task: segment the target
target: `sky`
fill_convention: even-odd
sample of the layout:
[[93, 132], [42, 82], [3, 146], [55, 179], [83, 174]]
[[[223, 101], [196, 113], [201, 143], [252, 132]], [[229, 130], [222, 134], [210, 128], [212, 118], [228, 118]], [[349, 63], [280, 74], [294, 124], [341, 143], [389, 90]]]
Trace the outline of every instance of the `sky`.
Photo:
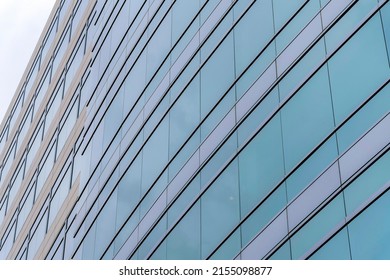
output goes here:
[[37, 43], [56, 0], [0, 0], [0, 83], [1, 87], [0, 94], [0, 123], [1, 123], [20, 81], [23, 74]]

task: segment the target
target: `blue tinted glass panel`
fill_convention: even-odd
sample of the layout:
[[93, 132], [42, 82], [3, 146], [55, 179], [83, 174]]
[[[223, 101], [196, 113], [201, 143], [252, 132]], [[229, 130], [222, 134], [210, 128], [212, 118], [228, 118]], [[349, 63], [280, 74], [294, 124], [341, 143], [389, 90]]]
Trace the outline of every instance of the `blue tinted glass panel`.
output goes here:
[[389, 182], [390, 176], [389, 170], [390, 164], [390, 152], [388, 152], [380, 158], [361, 175], [357, 179], [351, 183], [345, 191], [345, 197], [347, 214], [351, 214], [355, 210], [365, 201], [372, 195], [381, 188], [385, 186]]
[[268, 42], [274, 33], [272, 6], [272, 0], [264, 0], [262, 1], [255, 1], [255, 2], [250, 9], [238, 23], [234, 30], [236, 68], [237, 74], [240, 74], [255, 57], [264, 47]]
[[200, 120], [200, 99], [199, 76], [196, 76], [191, 83], [181, 95], [177, 101], [174, 105], [170, 112], [170, 139], [169, 137], [170, 147], [169, 151], [171, 157], [177, 152], [178, 148], [182, 145], [189, 135], [194, 129]]
[[390, 219], [388, 219], [388, 213], [390, 209], [390, 192], [387, 192], [373, 204], [348, 225], [351, 247], [352, 259], [369, 259], [373, 260], [378, 259], [384, 259], [388, 260], [390, 257]]
[[344, 229], [338, 233], [314, 254], [309, 259], [316, 260], [350, 260], [350, 250], [347, 229]]
[[337, 223], [341, 222], [345, 216], [344, 205], [342, 195], [339, 195], [328, 205], [323, 209], [298, 232], [291, 239], [292, 258], [297, 259], [303, 257], [305, 253], [309, 250], [327, 234], [337, 225]]
[[360, 104], [390, 76], [388, 60], [379, 15], [372, 18], [345, 46], [336, 53], [329, 62], [329, 67], [331, 86], [334, 105], [336, 124], [338, 124], [343, 120]]
[[200, 259], [200, 250], [201, 246], [200, 235], [200, 204], [198, 201], [191, 209], [173, 230], [167, 239], [167, 259], [180, 259], [182, 260], [187, 259], [189, 260], [194, 259]]
[[314, 180], [318, 176], [319, 176], [332, 161], [337, 158], [338, 153], [337, 148], [336, 137], [332, 137], [328, 140], [312, 155], [287, 179], [287, 193], [289, 202], [292, 199]]
[[255, 236], [258, 233], [285, 207], [286, 203], [286, 192], [285, 185], [283, 184], [255, 210], [247, 220], [242, 224], [241, 228], [242, 242], [243, 246], [247, 245]]
[[284, 174], [284, 166], [282, 144], [282, 140], [279, 114], [276, 117], [272, 119], [248, 145], [239, 155], [240, 183], [241, 213], [244, 215], [250, 211], [254, 206], [258, 202], [281, 180]]
[[225, 40], [218, 48], [213, 55], [208, 61], [201, 71], [201, 117], [203, 118], [211, 109], [232, 83], [235, 75], [234, 66], [233, 36], [229, 35]]
[[240, 217], [239, 208], [238, 170], [237, 161], [233, 161], [229, 166], [207, 191], [203, 196], [201, 200], [201, 236], [202, 258], [207, 257], [238, 222]]
[[282, 110], [282, 118], [283, 142], [285, 151], [286, 171], [288, 171], [300, 161], [309, 152], [330, 132], [333, 127], [333, 117], [331, 99], [329, 88], [328, 78], [326, 68], [322, 68], [316, 75], [312, 77], [309, 81], [287, 104]]
[[305, 1], [303, 0], [292, 1], [278, 0], [274, 0], [273, 3], [274, 14], [275, 20], [275, 28], [277, 32], [298, 10], [302, 5]]

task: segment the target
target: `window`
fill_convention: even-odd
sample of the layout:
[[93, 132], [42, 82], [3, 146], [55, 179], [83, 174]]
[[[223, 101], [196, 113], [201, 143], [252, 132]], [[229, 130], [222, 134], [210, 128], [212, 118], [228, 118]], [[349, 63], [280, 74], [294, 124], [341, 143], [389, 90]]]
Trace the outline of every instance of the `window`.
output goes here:
[[283, 177], [284, 173], [284, 163], [282, 145], [282, 139], [280, 125], [280, 119], [279, 114], [274, 117], [245, 148], [239, 155], [240, 183], [241, 213], [244, 215], [249, 212], [252, 208], [270, 192]]
[[389, 67], [383, 34], [379, 15], [376, 15], [345, 44], [332, 58], [329, 62], [329, 67], [331, 86], [334, 106], [336, 125], [341, 122], [359, 105], [389, 77]]
[[201, 198], [201, 246], [202, 258], [207, 257], [238, 222], [240, 218], [240, 213], [238, 181], [238, 162], [236, 160], [231, 163]]
[[348, 225], [351, 247], [352, 259], [362, 259], [366, 260], [368, 259], [373, 260], [380, 259], [385, 260], [390, 258], [390, 243], [388, 237], [390, 233], [390, 221], [387, 214], [389, 210], [390, 200], [390, 193], [388, 191], [367, 209], [357, 217]]
[[309, 152], [330, 132], [334, 125], [331, 99], [326, 68], [322, 68], [319, 72], [308, 81], [294, 96], [286, 105], [281, 112], [282, 127], [284, 151], [287, 172], [299, 162], [303, 159], [305, 155]]

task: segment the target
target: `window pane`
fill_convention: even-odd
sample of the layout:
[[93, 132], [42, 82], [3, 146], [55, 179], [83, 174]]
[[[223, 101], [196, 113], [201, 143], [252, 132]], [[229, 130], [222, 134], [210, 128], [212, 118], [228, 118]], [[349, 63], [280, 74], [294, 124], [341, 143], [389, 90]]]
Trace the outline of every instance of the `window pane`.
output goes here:
[[[242, 243], [244, 247], [274, 218], [283, 208], [286, 204], [286, 194], [285, 185], [281, 185], [276, 191], [261, 204], [241, 226]], [[242, 206], [245, 203], [241, 203]]]
[[258, 202], [281, 180], [284, 174], [284, 165], [282, 145], [282, 139], [280, 125], [280, 118], [278, 114], [274, 119], [273, 118], [248, 145], [241, 153], [239, 156], [240, 180], [240, 190], [241, 210], [243, 216], [250, 211], [254, 206]]
[[340, 153], [342, 153], [349, 147], [362, 135], [371, 127], [383, 116], [389, 111], [390, 97], [390, 84], [383, 89], [371, 100], [362, 108], [337, 132], [337, 136]]
[[201, 209], [202, 257], [203, 258], [207, 257], [211, 252], [233, 228], [238, 222], [240, 217], [239, 208], [238, 169], [237, 161], [233, 161], [230, 165], [224, 172], [207, 191], [203, 196], [201, 200]]
[[292, 259], [298, 259], [304, 256], [302, 255], [309, 250], [327, 234], [331, 230], [345, 217], [344, 205], [342, 195], [339, 195], [328, 205], [323, 209], [291, 238]]
[[390, 219], [387, 217], [390, 209], [390, 192], [387, 192], [372, 205], [361, 214], [350, 224], [348, 226], [350, 237], [352, 259], [388, 259], [390, 258], [390, 239], [388, 238], [390, 235]]
[[383, 22], [383, 27], [385, 35], [387, 48], [388, 54], [390, 57], [390, 3], [388, 3], [381, 9], [381, 13]]
[[201, 203], [197, 202], [186, 215], [173, 230], [170, 234], [167, 239], [167, 259], [178, 259], [183, 260], [200, 259], [200, 251], [201, 247], [200, 236], [200, 204]]
[[134, 209], [138, 202], [140, 197], [141, 179], [141, 157], [138, 157], [132, 164], [128, 170], [125, 173], [118, 185], [118, 199], [117, 203], [116, 224], [116, 228], [119, 229], [122, 225], [125, 220], [130, 214]]
[[335, 159], [336, 159], [338, 154], [337, 149], [336, 137], [332, 137], [328, 140], [313, 154], [287, 179], [287, 190], [288, 200], [290, 201], [297, 195], [317, 177]]
[[142, 180], [142, 193], [144, 193], [150, 186], [162, 169], [168, 160], [168, 147], [169, 125], [168, 118], [165, 118], [153, 134], [145, 146], [143, 150]]
[[389, 169], [390, 163], [390, 152], [388, 152], [379, 159], [368, 169], [354, 181], [348, 187], [345, 191], [345, 196], [346, 208], [347, 214], [350, 214], [379, 189], [385, 185], [389, 181], [390, 177]]
[[274, 33], [272, 6], [272, 0], [264, 0], [260, 1], [256, 1], [250, 9], [244, 16], [237, 25], [234, 30], [236, 67], [237, 74], [240, 74], [255, 57], [264, 47]]
[[369, 0], [361, 0], [356, 2], [356, 4], [336, 23], [334, 27], [330, 30], [325, 35], [326, 44], [328, 53], [332, 52], [340, 43], [344, 41], [346, 36], [351, 33], [369, 12], [373, 9], [376, 4], [377, 6], [377, 1]]
[[283, 143], [285, 151], [286, 169], [287, 173], [293, 167], [325, 137], [330, 132], [333, 127], [333, 117], [331, 100], [327, 73], [326, 68], [322, 68], [289, 102], [282, 110]]
[[390, 76], [389, 67], [379, 14], [370, 20], [343, 48], [339, 50], [329, 62], [329, 67], [331, 86], [334, 104], [336, 124], [341, 122], [360, 104]]
[[201, 71], [201, 117], [203, 118], [211, 109], [225, 92], [233, 81], [235, 73], [234, 68], [233, 36], [229, 35], [225, 40], [218, 48], [213, 55], [208, 61]]
[[350, 260], [350, 252], [348, 236], [347, 230], [343, 229], [330, 240], [312, 256], [309, 258], [315, 260]]
[[305, 1], [303, 0], [292, 1], [278, 0], [273, 0], [273, 5], [275, 20], [275, 28], [277, 32], [291, 17], [302, 5]]
[[181, 95], [177, 101], [174, 105], [170, 112], [170, 129], [170, 147], [169, 151], [171, 156], [175, 154], [180, 146], [181, 146], [188, 137], [200, 120], [200, 95], [199, 80], [199, 76], [197, 76], [186, 89]]

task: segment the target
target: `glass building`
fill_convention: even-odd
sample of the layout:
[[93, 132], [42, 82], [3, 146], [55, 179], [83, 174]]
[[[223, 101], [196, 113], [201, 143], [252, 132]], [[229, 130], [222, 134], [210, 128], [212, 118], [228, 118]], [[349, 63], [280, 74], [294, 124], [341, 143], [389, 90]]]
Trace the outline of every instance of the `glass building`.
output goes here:
[[0, 259], [390, 259], [390, 145], [390, 2], [381, 0], [238, 0], [57, 0], [49, 19], [0, 128]]

